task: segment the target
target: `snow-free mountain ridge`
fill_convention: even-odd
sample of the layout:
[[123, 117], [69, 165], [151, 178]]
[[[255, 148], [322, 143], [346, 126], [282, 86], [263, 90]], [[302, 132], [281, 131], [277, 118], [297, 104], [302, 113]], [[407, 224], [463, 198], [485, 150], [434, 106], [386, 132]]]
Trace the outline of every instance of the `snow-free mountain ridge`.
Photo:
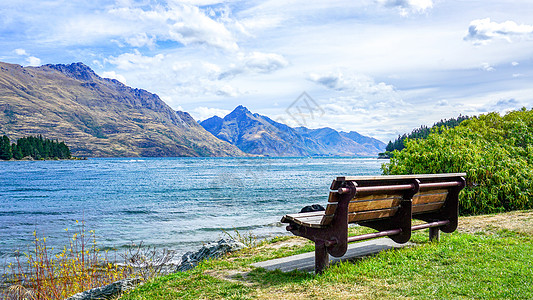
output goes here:
[[379, 153], [384, 151], [386, 144], [374, 138], [361, 135], [355, 131], [347, 132], [339, 132], [330, 128], [310, 129], [303, 127], [293, 128], [256, 113], [252, 113], [245, 107], [240, 105], [223, 118], [214, 116], [199, 123], [215, 136], [236, 146], [244, 152], [252, 154], [270, 156], [375, 156]]

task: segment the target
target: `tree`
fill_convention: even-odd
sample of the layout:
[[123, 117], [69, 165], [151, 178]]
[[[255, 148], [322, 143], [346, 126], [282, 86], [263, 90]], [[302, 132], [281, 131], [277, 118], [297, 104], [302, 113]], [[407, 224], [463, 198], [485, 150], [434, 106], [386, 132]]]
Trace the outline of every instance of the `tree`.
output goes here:
[[46, 139], [41, 136], [35, 137], [31, 136], [20, 138], [16, 142], [9, 146], [9, 139], [5, 136], [0, 139], [0, 159], [11, 159], [12, 156], [16, 159], [22, 159], [25, 157], [31, 157], [34, 159], [49, 159], [51, 158], [68, 159], [72, 158], [69, 147], [63, 142]]
[[457, 118], [452, 118], [448, 120], [441, 120], [438, 122], [433, 124], [431, 128], [423, 125], [420, 127], [412, 130], [412, 132], [408, 134], [399, 135], [397, 139], [394, 142], [390, 141], [386, 148], [387, 153], [391, 156], [389, 152], [396, 150], [400, 151], [405, 148], [405, 144], [408, 139], [424, 139], [429, 135], [433, 128], [452, 128], [458, 126], [461, 122], [470, 118], [471, 117], [459, 115]]
[[0, 159], [3, 160], [9, 160], [13, 157], [12, 153], [11, 146], [9, 138], [5, 135], [3, 135], [1, 139], [0, 137]]
[[13, 158], [17, 160], [19, 160], [23, 158], [24, 157], [22, 153], [21, 148], [16, 145], [18, 144], [13, 143], [11, 146], [12, 150]]

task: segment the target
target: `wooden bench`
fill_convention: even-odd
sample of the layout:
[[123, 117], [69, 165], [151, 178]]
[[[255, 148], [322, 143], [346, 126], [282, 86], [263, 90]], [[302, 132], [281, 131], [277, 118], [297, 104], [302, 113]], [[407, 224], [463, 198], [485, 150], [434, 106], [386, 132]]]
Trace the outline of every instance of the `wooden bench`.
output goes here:
[[[439, 230], [448, 233], [456, 231], [458, 219], [458, 194], [465, 185], [465, 173], [454, 173], [450, 174], [438, 174], [338, 177], [332, 183], [327, 206], [325, 211], [311, 212], [284, 215], [281, 223], [289, 223], [286, 229], [296, 235], [304, 237], [315, 242], [315, 272], [320, 274], [329, 263], [329, 254], [335, 257], [341, 257], [346, 253], [349, 242], [357, 241], [386, 236], [398, 243], [406, 243], [410, 239], [412, 231], [428, 228], [430, 240], [439, 240]], [[348, 223], [354, 223], [378, 230], [378, 232], [356, 236], [348, 237]], [[411, 222], [413, 218], [425, 221], [426, 223], [412, 226]]]

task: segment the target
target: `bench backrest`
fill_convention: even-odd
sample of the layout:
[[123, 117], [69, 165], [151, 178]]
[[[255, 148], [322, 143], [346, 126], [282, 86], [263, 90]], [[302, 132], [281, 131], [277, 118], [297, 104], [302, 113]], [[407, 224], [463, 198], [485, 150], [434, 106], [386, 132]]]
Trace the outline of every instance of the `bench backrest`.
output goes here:
[[400, 203], [407, 194], [411, 191], [416, 190], [415, 194], [412, 193], [406, 197], [412, 197], [412, 214], [417, 215], [437, 211], [443, 207], [450, 195], [449, 190], [458, 186], [466, 175], [465, 173], [453, 173], [451, 174], [396, 175], [388, 176], [374, 176], [340, 177], [333, 181], [325, 214], [320, 224], [323, 225], [328, 225], [332, 222], [340, 195], [337, 190], [342, 187], [353, 185], [356, 191], [355, 196], [350, 200], [348, 208], [348, 222], [355, 223], [391, 217], [393, 217], [399, 209]]

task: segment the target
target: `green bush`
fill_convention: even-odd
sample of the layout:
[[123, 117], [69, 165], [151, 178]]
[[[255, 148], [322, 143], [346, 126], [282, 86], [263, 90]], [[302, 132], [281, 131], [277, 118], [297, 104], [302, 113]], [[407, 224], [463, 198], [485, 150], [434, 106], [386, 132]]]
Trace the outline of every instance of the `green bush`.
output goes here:
[[454, 128], [441, 127], [433, 129], [427, 139], [407, 140], [405, 149], [401, 151], [394, 151], [394, 155], [388, 164], [384, 164], [382, 168], [385, 175], [436, 173], [467, 172], [467, 185], [460, 195], [460, 214], [480, 214], [533, 208], [533, 110], [523, 110], [509, 112], [503, 117], [496, 113], [490, 113], [464, 121], [458, 126]]

